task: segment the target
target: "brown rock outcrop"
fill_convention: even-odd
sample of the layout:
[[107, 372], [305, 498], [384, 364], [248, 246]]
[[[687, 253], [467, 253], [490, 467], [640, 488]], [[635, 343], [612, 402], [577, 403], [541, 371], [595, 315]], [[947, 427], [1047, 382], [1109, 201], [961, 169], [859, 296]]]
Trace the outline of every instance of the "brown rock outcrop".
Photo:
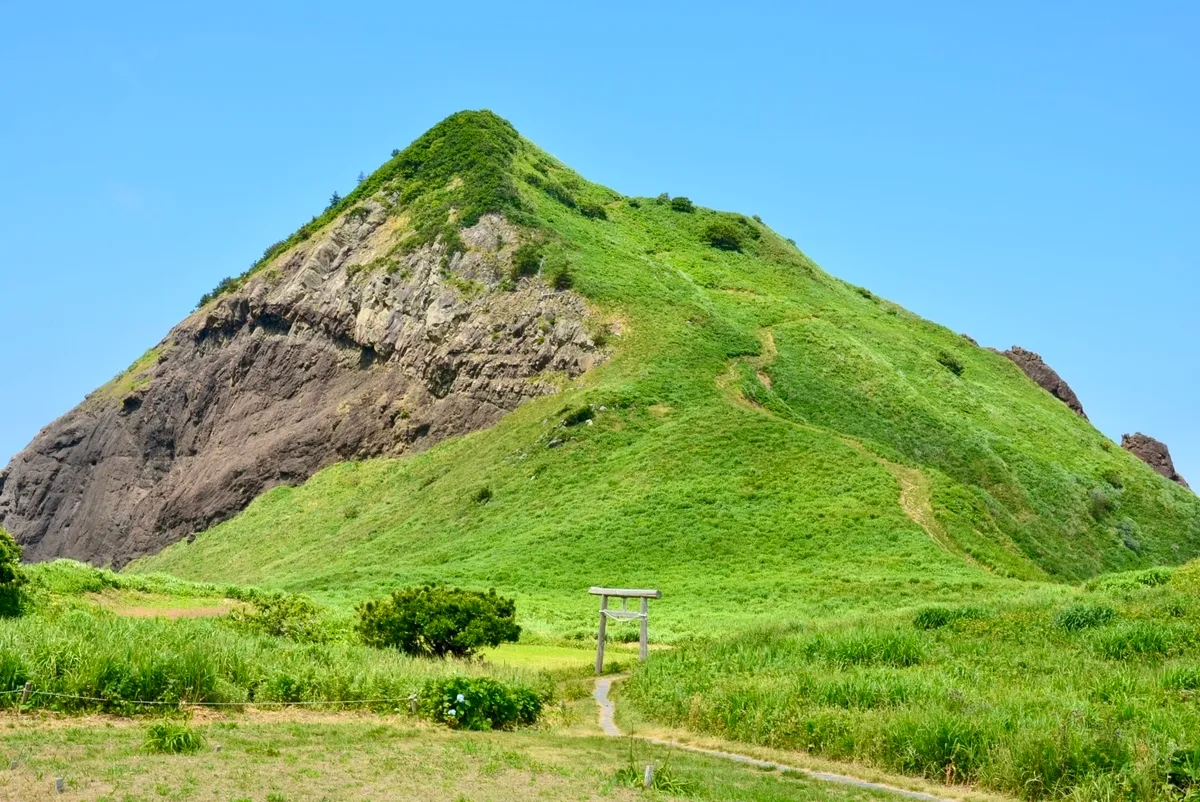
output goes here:
[[1083, 418], [1088, 418], [1076, 394], [1064, 380], [1036, 353], [1017, 346], [1001, 353], [1016, 364], [1030, 379], [1064, 403]]
[[353, 458], [407, 453], [492, 424], [527, 398], [555, 392], [554, 376], [578, 376], [602, 357], [585, 329], [586, 305], [578, 294], [553, 291], [540, 281], [525, 278], [513, 289], [500, 287], [517, 243], [515, 230], [501, 217], [490, 214], [462, 233], [466, 253], [446, 254], [439, 243], [398, 257], [395, 248], [402, 221], [370, 201], [280, 256], [238, 290], [191, 314], [139, 363], [44, 430], [0, 474], [0, 524], [15, 535], [31, 561], [65, 557], [119, 566], [231, 517], [271, 486], [299, 483], [330, 463]]
[[1188, 483], [1176, 471], [1167, 446], [1160, 441], [1139, 432], [1132, 435], [1126, 434], [1122, 436], [1121, 447], [1134, 455], [1151, 467], [1156, 472], [1170, 480], [1190, 489]]

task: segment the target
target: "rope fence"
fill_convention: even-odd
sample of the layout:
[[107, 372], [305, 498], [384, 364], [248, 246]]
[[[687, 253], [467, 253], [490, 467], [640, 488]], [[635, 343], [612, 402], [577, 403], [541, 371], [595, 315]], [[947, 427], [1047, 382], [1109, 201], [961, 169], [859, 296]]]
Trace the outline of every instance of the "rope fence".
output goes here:
[[176, 701], [116, 699], [34, 690], [28, 685], [24, 688], [5, 691], [0, 691], [0, 697], [21, 695], [20, 706], [36, 696], [117, 705], [129, 705], [153, 707], [280, 707], [355, 706], [382, 704], [405, 705], [415, 713], [416, 695], [400, 698], [387, 698], [336, 700], [282, 701], [260, 700], [237, 702], [190, 701], [182, 699]]

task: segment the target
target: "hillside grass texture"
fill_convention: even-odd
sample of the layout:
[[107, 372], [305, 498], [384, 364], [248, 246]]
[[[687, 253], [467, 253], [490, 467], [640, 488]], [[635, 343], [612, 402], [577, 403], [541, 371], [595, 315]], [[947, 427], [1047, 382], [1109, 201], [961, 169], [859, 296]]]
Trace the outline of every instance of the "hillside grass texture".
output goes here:
[[[134, 565], [131, 569], [309, 592], [342, 606], [400, 585], [431, 581], [501, 589], [519, 597], [526, 629], [562, 638], [590, 633], [593, 601], [583, 593], [590, 584], [660, 587], [668, 600], [655, 606], [655, 634], [671, 639], [772, 619], [819, 619], [926, 604], [1025, 595], [1031, 588], [1013, 579], [1079, 580], [1101, 572], [1185, 561], [1200, 550], [1200, 499], [1153, 473], [1029, 380], [1008, 359], [823, 272], [788, 242], [750, 218], [651, 199], [628, 199], [584, 180], [522, 139], [512, 149], [492, 115], [472, 112], [486, 124], [458, 115], [418, 141], [420, 152], [513, 152], [507, 173], [494, 180], [473, 176], [482, 187], [517, 187], [493, 193], [527, 226], [527, 235], [566, 267], [610, 337], [611, 359], [554, 397], [530, 401], [494, 427], [408, 458], [336, 465], [299, 487], [271, 490], [235, 519]], [[408, 180], [417, 184], [418, 219], [457, 201], [479, 213], [460, 181], [434, 192], [407, 150], [362, 185], [404, 199]], [[712, 247], [708, 232], [717, 223], [732, 227], [741, 251]], [[470, 136], [502, 140], [496, 149], [462, 144]], [[497, 170], [496, 162], [468, 161], [466, 171]], [[436, 164], [439, 187], [448, 167]]]

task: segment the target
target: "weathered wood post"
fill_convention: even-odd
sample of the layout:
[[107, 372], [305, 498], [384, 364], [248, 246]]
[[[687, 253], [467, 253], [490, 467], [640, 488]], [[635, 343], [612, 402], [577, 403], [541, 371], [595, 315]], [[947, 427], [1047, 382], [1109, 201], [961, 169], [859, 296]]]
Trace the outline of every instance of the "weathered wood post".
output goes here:
[[608, 596], [601, 594], [599, 621], [597, 654], [595, 672], [598, 676], [603, 673], [603, 664], [606, 636], [607, 612]]
[[[608, 618], [625, 619], [639, 619], [640, 627], [640, 641], [639, 656], [644, 662], [648, 657], [648, 600], [661, 598], [662, 594], [657, 590], [592, 587], [588, 593], [601, 596], [596, 665], [596, 674], [603, 674], [603, 662], [605, 647], [607, 623]], [[640, 598], [640, 611], [631, 611], [627, 609], [627, 603], [630, 598]], [[622, 600], [621, 609], [617, 610], [608, 608], [608, 597], [616, 597]]]
[[644, 596], [641, 600], [640, 641], [640, 647], [639, 652], [640, 660], [645, 661], [648, 657], [648, 599]]

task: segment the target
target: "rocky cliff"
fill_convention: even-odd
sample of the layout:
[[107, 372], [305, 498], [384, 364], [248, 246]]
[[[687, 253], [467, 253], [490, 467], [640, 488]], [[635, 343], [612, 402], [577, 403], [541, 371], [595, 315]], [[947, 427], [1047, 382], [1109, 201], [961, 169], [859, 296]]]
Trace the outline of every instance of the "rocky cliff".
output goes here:
[[212, 301], [186, 319], [136, 365], [46, 429], [0, 473], [0, 524], [15, 535], [31, 561], [67, 557], [118, 566], [228, 518], [272, 485], [300, 483], [323, 466], [345, 459], [410, 452], [491, 424], [526, 398], [554, 392], [563, 380], [580, 375], [603, 357], [588, 333], [586, 304], [572, 291], [555, 291], [537, 278], [509, 279], [518, 233], [502, 216], [489, 213], [461, 232], [461, 242], [448, 247], [440, 240], [403, 253], [406, 220], [372, 199], [345, 213], [315, 236], [286, 248], [234, 292]]
[[1167, 446], [1160, 441], [1139, 432], [1132, 435], [1126, 434], [1122, 436], [1121, 447], [1135, 455], [1161, 475], [1174, 482], [1186, 488], [1191, 488], [1183, 477], [1177, 473]]
[[1030, 379], [1064, 403], [1079, 415], [1087, 420], [1087, 416], [1078, 397], [1068, 384], [1036, 353], [1014, 345], [1010, 350], [1001, 353], [1015, 363]]

